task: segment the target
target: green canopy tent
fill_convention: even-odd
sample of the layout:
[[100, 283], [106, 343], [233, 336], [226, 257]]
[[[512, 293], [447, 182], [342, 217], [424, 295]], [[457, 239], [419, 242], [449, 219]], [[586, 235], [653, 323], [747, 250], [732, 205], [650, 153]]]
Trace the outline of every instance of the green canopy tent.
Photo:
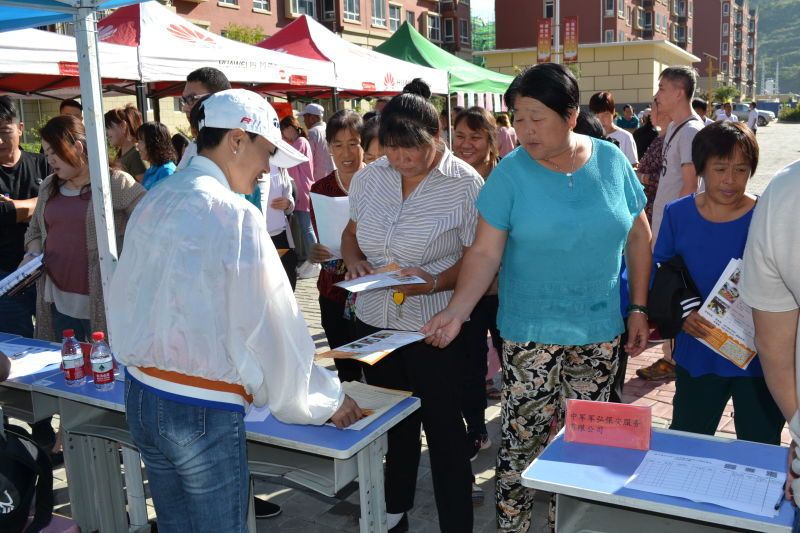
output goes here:
[[425, 66], [448, 71], [450, 75], [450, 88], [451, 92], [504, 94], [514, 77], [488, 70], [461, 59], [446, 51], [431, 42], [406, 22], [386, 41], [375, 49], [379, 52], [406, 61]]

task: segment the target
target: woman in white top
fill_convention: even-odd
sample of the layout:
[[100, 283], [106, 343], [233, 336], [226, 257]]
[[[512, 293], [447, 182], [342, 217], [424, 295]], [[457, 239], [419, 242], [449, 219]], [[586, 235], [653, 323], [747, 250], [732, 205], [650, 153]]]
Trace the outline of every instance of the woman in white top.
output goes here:
[[[420, 276], [426, 283], [360, 292], [356, 300], [356, 333], [359, 338], [384, 329], [418, 331], [427, 320], [447, 306], [460, 267], [463, 251], [473, 243], [477, 221], [475, 202], [484, 180], [473, 168], [453, 155], [441, 140], [437, 112], [431, 103], [420, 95], [406, 92], [393, 98], [381, 113], [379, 139], [387, 154], [353, 175], [349, 190], [351, 219], [342, 236], [342, 255], [350, 278], [367, 275], [381, 268], [403, 268], [404, 274]], [[386, 505], [390, 532], [408, 531], [407, 512], [413, 507], [420, 453], [420, 421], [426, 433], [440, 527], [443, 532], [464, 533], [472, 530], [471, 475], [466, 436], [459, 401], [464, 352], [462, 336], [450, 348], [438, 350], [420, 341], [400, 348], [374, 365], [363, 368], [368, 383], [412, 392], [422, 400], [421, 408], [389, 431], [386, 465]]]
[[590, 99], [589, 106], [590, 110], [597, 116], [603, 126], [605, 135], [609, 138], [616, 140], [619, 144], [620, 149], [634, 168], [638, 163], [638, 155], [635, 141], [631, 133], [617, 126], [614, 121], [616, 113], [613, 95], [609, 92], [597, 92]]

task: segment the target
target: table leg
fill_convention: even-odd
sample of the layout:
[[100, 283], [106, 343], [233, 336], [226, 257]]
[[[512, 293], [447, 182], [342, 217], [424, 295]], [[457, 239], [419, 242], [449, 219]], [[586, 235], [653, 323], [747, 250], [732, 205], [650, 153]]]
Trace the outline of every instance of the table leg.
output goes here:
[[126, 513], [125, 496], [120, 468], [120, 455], [117, 443], [96, 437], [87, 437], [94, 453], [93, 474], [94, 501], [100, 524], [100, 531], [106, 532], [128, 533], [128, 521]]
[[384, 434], [357, 453], [358, 471], [358, 478], [361, 510], [360, 533], [387, 533], [387, 528], [384, 487], [383, 458], [387, 449], [388, 437]]
[[140, 528], [144, 528], [148, 526], [148, 520], [141, 468], [141, 461], [139, 453], [135, 450], [124, 446], [122, 448], [122, 456], [125, 473], [125, 482], [128, 506], [128, 512], [130, 525], [129, 530], [136, 531]]
[[93, 501], [93, 495], [88, 488], [92, 486], [91, 464], [93, 458], [91, 448], [88, 442], [88, 437], [72, 435], [64, 431], [63, 437], [64, 441], [63, 449], [68, 485], [68, 491], [72, 517], [77, 523], [82, 531], [93, 531], [99, 529], [99, 523], [96, 516]]

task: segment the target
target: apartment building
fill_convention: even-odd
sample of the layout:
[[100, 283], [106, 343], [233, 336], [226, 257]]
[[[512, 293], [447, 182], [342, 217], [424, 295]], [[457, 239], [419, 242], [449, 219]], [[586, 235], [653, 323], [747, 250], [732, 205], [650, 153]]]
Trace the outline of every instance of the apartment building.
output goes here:
[[[691, 0], [560, 0], [560, 17], [575, 16], [579, 18], [579, 43], [606, 43], [645, 40], [667, 40], [692, 54], [694, 9], [695, 2]], [[555, 0], [495, 0], [497, 28], [502, 28], [497, 35], [497, 48], [502, 49], [522, 48], [536, 45], [536, 33], [533, 29], [538, 19], [554, 17]]]
[[471, 55], [470, 0], [172, 0], [167, 2], [183, 17], [216, 33], [224, 34], [229, 24], [261, 27], [266, 37], [272, 35], [298, 17], [305, 14], [315, 18], [329, 29], [350, 41], [363, 46], [374, 47], [385, 41], [404, 22], [408, 22], [431, 40], [454, 54], [468, 59]]
[[702, 77], [710, 79], [713, 86], [726, 85], [736, 87], [745, 99], [753, 99], [756, 94], [757, 35], [758, 19], [757, 9], [750, 8], [748, 0], [703, 0], [695, 3], [695, 53], [703, 62], [697, 67]]

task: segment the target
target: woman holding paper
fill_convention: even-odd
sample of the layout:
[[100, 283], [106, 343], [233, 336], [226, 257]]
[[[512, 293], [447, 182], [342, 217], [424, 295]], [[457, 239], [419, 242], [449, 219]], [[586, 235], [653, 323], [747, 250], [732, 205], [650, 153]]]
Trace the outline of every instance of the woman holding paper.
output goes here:
[[[42, 182], [37, 205], [25, 236], [26, 255], [23, 263], [44, 252], [45, 257], [45, 274], [37, 282], [36, 338], [54, 341], [60, 340], [63, 329], [74, 329], [79, 340], [89, 340], [93, 331], [106, 331], [106, 317], [101, 280], [95, 221], [92, 206], [92, 193], [84, 125], [80, 120], [72, 116], [60, 115], [52, 119], [41, 129], [42, 145], [53, 173]], [[126, 172], [112, 170], [110, 174], [111, 198], [118, 251], [121, 250], [127, 222], [134, 208], [147, 191]]]
[[521, 146], [499, 162], [482, 190], [476, 206], [481, 214], [474, 244], [465, 255], [456, 290], [447, 308], [431, 319], [422, 331], [433, 346], [449, 347], [500, 269], [498, 325], [503, 341], [502, 441], [498, 456], [496, 493], [499, 532], [525, 531], [529, 526], [534, 493], [520, 484], [521, 473], [547, 444], [553, 423], [563, 424], [565, 403], [568, 398], [607, 401], [619, 362], [624, 326], [620, 311], [619, 275], [623, 251], [630, 271], [631, 303], [628, 321], [629, 341], [624, 348], [634, 357], [645, 348], [649, 331], [646, 316], [647, 284], [651, 268], [650, 233], [643, 210], [647, 198], [627, 158], [611, 143], [574, 133], [579, 111], [579, 89], [575, 77], [565, 66], [547, 63], [533, 66], [515, 78], [504, 97], [514, 116], [514, 125]]
[[[350, 186], [350, 221], [342, 236], [342, 253], [349, 279], [366, 275], [393, 263], [403, 267], [402, 273], [422, 277], [426, 283], [360, 292], [356, 300], [356, 337], [362, 337], [382, 329], [416, 331], [448, 303], [464, 250], [472, 244], [477, 216], [475, 201], [483, 181], [474, 169], [453, 155], [441, 140], [437, 112], [430, 102], [420, 95], [407, 92], [392, 99], [381, 113], [379, 139], [387, 157], [376, 160], [354, 176]], [[364, 373], [369, 384], [412, 392], [422, 400], [421, 409], [390, 430], [386, 469], [386, 504], [390, 531], [408, 531], [407, 513], [413, 506], [420, 452], [420, 421], [424, 427], [429, 448], [435, 498], [441, 531], [462, 533], [472, 530], [471, 476], [465, 430], [460, 411], [459, 393], [464, 341], [460, 336], [451, 347], [441, 351], [419, 341], [396, 350], [374, 365], [364, 367]]]
[[[757, 197], [746, 192], [746, 186], [758, 163], [759, 150], [755, 135], [743, 124], [726, 121], [711, 124], [699, 132], [692, 143], [692, 158], [698, 175], [704, 178], [705, 191], [679, 199], [666, 206], [664, 218], [654, 251], [654, 262], [659, 263], [678, 255], [682, 257], [703, 300], [707, 299], [731, 260], [742, 258]], [[733, 397], [737, 438], [745, 440], [780, 445], [784, 420], [767, 387], [757, 355], [744, 370], [700, 341], [709, 336], [713, 325], [695, 309], [686, 318], [682, 331], [676, 338], [673, 353], [676, 364], [676, 391], [674, 396], [672, 429], [711, 435], [715, 433], [727, 402]], [[718, 291], [711, 303], [719, 313], [728, 313], [739, 294], [735, 280]]]
[[[311, 188], [311, 193], [331, 197], [347, 197], [353, 175], [365, 165], [363, 161], [364, 151], [361, 145], [361, 132], [363, 125], [361, 117], [353, 110], [343, 110], [336, 113], [328, 120], [326, 128], [326, 139], [336, 168], [332, 173], [315, 183]], [[333, 257], [330, 250], [322, 244], [318, 243], [313, 245], [309, 254], [309, 260], [314, 263], [321, 263], [321, 269], [317, 283], [321, 323], [330, 347], [335, 348], [355, 340], [353, 329], [353, 317], [347, 304], [348, 292], [334, 285], [345, 278], [345, 266], [343, 260]], [[362, 375], [361, 362], [345, 359], [333, 359], [341, 381], [359, 381]], [[315, 231], [318, 229], [312, 200], [311, 209], [311, 218]]]

